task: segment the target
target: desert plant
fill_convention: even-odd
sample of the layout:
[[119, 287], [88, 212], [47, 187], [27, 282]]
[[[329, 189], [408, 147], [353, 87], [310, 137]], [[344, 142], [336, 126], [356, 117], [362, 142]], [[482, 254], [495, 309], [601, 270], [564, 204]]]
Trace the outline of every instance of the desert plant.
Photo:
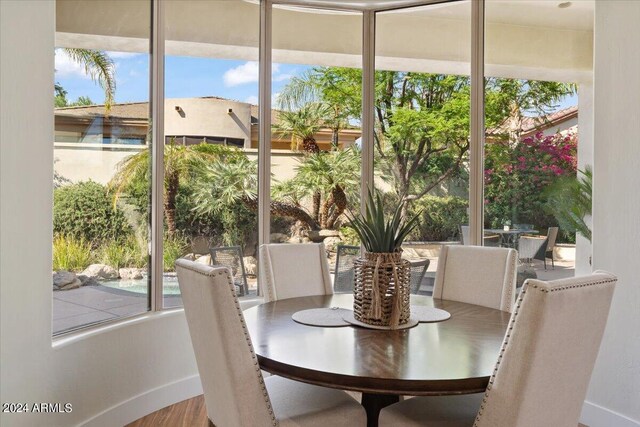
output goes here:
[[423, 198], [415, 202], [411, 207], [410, 212], [414, 212], [421, 211], [420, 218], [420, 224], [410, 233], [409, 238], [413, 240], [422, 241], [444, 241], [458, 237], [460, 224], [468, 224], [468, 216], [467, 212], [468, 204], [467, 200], [459, 197], [451, 196], [441, 197], [428, 195]]
[[132, 253], [129, 246], [125, 245], [122, 241], [112, 240], [103, 243], [99, 249], [99, 257], [101, 262], [114, 268], [117, 270], [123, 267], [129, 266], [133, 254]]
[[178, 234], [173, 236], [165, 236], [163, 243], [163, 261], [164, 271], [174, 271], [174, 264], [177, 259], [184, 255], [188, 247], [188, 243], [186, 239]]
[[57, 271], [65, 270], [78, 272], [83, 270], [92, 263], [93, 258], [91, 249], [91, 245], [82, 238], [77, 238], [69, 236], [59, 235], [55, 235], [53, 241], [53, 269]]
[[546, 190], [545, 194], [547, 199], [546, 209], [553, 214], [564, 232], [577, 233], [591, 241], [591, 231], [585, 221], [585, 217], [591, 215], [592, 209], [592, 170], [590, 166], [586, 166], [584, 171], [578, 171], [578, 176], [572, 177], [566, 177], [558, 181]]
[[407, 219], [402, 217], [403, 203], [398, 204], [393, 214], [390, 219], [385, 220], [384, 211], [384, 204], [380, 195], [369, 191], [366, 201], [365, 215], [349, 215], [350, 225], [356, 233], [367, 251], [371, 253], [391, 253], [399, 251], [403, 242], [406, 237], [418, 223], [419, 214]]
[[54, 190], [53, 228], [56, 234], [72, 236], [77, 239], [82, 239], [95, 247], [102, 241], [124, 238], [131, 233], [131, 229], [127, 222], [124, 213], [112, 203], [112, 199], [107, 190], [104, 186], [93, 181], [87, 181], [69, 185], [63, 186]]

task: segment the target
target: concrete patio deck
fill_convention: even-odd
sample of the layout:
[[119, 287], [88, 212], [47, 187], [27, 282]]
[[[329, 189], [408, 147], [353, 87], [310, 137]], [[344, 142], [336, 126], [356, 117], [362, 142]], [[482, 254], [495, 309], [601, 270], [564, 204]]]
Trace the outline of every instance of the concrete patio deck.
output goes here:
[[[87, 286], [65, 291], [54, 291], [53, 296], [53, 335], [74, 330], [74, 329], [111, 320], [133, 316], [147, 312], [149, 305], [148, 295], [128, 291], [123, 289], [116, 289], [104, 286]], [[555, 269], [551, 268], [550, 261], [545, 271], [542, 262], [535, 260], [534, 268], [540, 280], [552, 280], [574, 276], [574, 262], [558, 260], [555, 264]], [[431, 262], [420, 293], [430, 294], [431, 287], [429, 277], [434, 278], [437, 265], [437, 258]], [[172, 295], [164, 297], [164, 304], [166, 308], [180, 307], [182, 303], [180, 295]], [[255, 294], [255, 281], [250, 281], [250, 290]], [[255, 295], [246, 297], [255, 301]]]

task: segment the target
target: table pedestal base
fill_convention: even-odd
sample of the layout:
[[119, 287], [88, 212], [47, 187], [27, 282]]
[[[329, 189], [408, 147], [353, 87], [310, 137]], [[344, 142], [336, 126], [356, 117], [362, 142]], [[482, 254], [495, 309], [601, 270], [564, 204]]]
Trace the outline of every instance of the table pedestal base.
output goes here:
[[365, 408], [367, 416], [367, 427], [378, 427], [378, 420], [381, 409], [392, 404], [399, 402], [399, 395], [381, 394], [362, 393], [361, 405]]

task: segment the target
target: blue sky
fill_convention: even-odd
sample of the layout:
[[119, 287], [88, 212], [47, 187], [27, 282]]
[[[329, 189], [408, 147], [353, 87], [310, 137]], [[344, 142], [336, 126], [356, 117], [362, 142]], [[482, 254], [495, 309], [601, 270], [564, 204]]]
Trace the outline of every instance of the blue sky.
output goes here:
[[[165, 63], [165, 98], [216, 96], [257, 104], [258, 94], [258, 62], [204, 58], [168, 56]], [[145, 54], [118, 52], [108, 52], [116, 64], [116, 103], [147, 101], [149, 90], [149, 57]], [[80, 96], [89, 96], [94, 103], [102, 103], [104, 99], [103, 90], [84, 74], [82, 67], [70, 60], [61, 50], [56, 50], [56, 82], [62, 85], [68, 93], [67, 98], [72, 102]], [[311, 67], [302, 65], [274, 64], [272, 90], [274, 99], [292, 77], [300, 74]], [[558, 108], [565, 108], [577, 104], [577, 94], [563, 100]]]
[[[165, 98], [216, 96], [257, 104], [258, 94], [258, 62], [189, 57], [167, 56], [165, 64]], [[147, 101], [149, 90], [149, 57], [145, 54], [133, 54], [118, 52], [109, 52], [116, 65], [116, 103]], [[86, 76], [80, 66], [72, 62], [60, 49], [56, 53], [56, 82], [62, 85], [68, 93], [67, 98], [72, 101], [81, 96], [89, 96], [92, 101], [101, 104], [104, 100], [103, 90]], [[300, 74], [310, 67], [301, 65], [273, 64], [273, 93], [277, 94], [292, 76]]]

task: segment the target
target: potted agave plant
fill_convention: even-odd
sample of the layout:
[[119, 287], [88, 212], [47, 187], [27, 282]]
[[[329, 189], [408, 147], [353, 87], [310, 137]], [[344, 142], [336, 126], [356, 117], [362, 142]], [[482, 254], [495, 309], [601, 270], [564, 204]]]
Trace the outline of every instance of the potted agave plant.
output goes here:
[[359, 321], [371, 325], [395, 328], [408, 322], [410, 315], [410, 265], [408, 261], [401, 258], [402, 252], [401, 246], [406, 237], [418, 223], [419, 214], [407, 220], [402, 214], [402, 204], [398, 205], [390, 219], [385, 218], [382, 199], [379, 194], [375, 195], [369, 190], [364, 215], [349, 215], [350, 225], [359, 237], [365, 249], [364, 255], [354, 261], [354, 318]]

